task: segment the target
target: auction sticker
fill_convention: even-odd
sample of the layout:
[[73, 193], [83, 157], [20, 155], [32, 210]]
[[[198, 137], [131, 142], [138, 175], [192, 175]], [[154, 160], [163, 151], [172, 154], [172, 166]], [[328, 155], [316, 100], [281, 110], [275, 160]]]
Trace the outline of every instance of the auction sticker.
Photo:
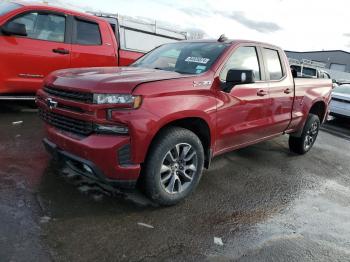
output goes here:
[[206, 64], [208, 63], [210, 59], [209, 58], [195, 57], [188, 57], [184, 60], [187, 62], [191, 62], [196, 63]]

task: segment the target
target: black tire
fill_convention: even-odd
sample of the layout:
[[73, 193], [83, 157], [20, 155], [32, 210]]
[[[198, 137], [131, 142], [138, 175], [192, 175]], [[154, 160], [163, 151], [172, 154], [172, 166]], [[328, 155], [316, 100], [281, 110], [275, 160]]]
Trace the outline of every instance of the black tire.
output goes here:
[[320, 124], [320, 120], [318, 116], [313, 114], [309, 114], [309, 115], [303, 129], [302, 133], [300, 137], [298, 137], [291, 135], [289, 137], [289, 145], [290, 151], [291, 151], [298, 154], [305, 154], [311, 149], [315, 142], [319, 131]]
[[[150, 148], [143, 172], [143, 183], [145, 194], [155, 202], [161, 205], [166, 206], [174, 205], [189, 195], [195, 189], [198, 184], [202, 174], [204, 161], [204, 152], [202, 144], [199, 138], [192, 131], [178, 127], [170, 127], [161, 131]], [[174, 160], [173, 156], [177, 153], [178, 158], [178, 162], [169, 160]], [[184, 160], [191, 156], [189, 163]], [[196, 170], [193, 171], [193, 166], [196, 166]], [[168, 175], [172, 177], [167, 180]], [[181, 161], [182, 152], [184, 155]], [[190, 164], [192, 169], [188, 169]], [[180, 192], [175, 193], [176, 189]], [[170, 193], [172, 187], [173, 193]], [[161, 170], [165, 165], [165, 169]], [[176, 162], [179, 165], [176, 167]]]

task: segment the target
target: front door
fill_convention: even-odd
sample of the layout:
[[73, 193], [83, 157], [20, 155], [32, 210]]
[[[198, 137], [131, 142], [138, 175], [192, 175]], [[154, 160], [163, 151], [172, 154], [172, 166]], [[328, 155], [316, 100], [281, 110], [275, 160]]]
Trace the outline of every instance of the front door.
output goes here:
[[6, 35], [2, 34], [0, 37], [0, 54], [2, 58], [0, 60], [0, 66], [2, 82], [0, 89], [0, 93], [33, 93], [42, 86], [43, 78], [53, 71], [70, 67], [70, 53], [71, 45], [65, 41], [66, 35], [66, 16], [63, 14], [52, 13], [40, 11], [26, 12], [14, 18], [6, 23], [17, 23], [25, 25], [27, 36]]
[[262, 61], [256, 46], [241, 46], [235, 50], [228, 60], [220, 73], [220, 81], [225, 81], [228, 70], [233, 69], [254, 70], [256, 83], [238, 85], [234, 86], [231, 92], [227, 93], [223, 91], [219, 91], [218, 98], [223, 102], [218, 104], [217, 117], [217, 138], [216, 153], [245, 145], [263, 138], [269, 135], [267, 128], [271, 114], [271, 110], [269, 106], [268, 82], [264, 81], [265, 75], [263, 71]]

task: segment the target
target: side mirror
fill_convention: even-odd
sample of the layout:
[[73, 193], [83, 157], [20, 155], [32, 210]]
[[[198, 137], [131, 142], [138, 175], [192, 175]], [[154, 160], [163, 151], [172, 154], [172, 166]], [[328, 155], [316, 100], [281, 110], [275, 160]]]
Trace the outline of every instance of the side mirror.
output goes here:
[[227, 74], [226, 81], [224, 89], [224, 91], [229, 92], [230, 92], [235, 85], [242, 84], [247, 84], [254, 83], [255, 81], [255, 76], [253, 70], [244, 70], [230, 69]]
[[23, 36], [27, 36], [27, 33], [25, 25], [20, 23], [10, 22], [8, 23], [2, 27], [2, 32], [7, 35], [14, 35]]
[[292, 75], [293, 78], [297, 78], [298, 76], [297, 70], [293, 67], [291, 67], [291, 71]]

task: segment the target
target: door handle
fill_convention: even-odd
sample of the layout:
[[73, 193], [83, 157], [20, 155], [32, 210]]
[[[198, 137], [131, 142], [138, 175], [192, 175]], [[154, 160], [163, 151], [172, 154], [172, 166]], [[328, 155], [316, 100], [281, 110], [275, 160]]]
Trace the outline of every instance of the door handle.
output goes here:
[[258, 91], [257, 94], [259, 96], [264, 96], [268, 94], [268, 92], [264, 90], [262, 90], [262, 89]]
[[288, 88], [284, 90], [284, 92], [285, 94], [289, 94], [293, 92], [292, 89]]
[[65, 55], [70, 53], [69, 50], [61, 48], [56, 48], [58, 49], [53, 49], [52, 52], [60, 54]]

